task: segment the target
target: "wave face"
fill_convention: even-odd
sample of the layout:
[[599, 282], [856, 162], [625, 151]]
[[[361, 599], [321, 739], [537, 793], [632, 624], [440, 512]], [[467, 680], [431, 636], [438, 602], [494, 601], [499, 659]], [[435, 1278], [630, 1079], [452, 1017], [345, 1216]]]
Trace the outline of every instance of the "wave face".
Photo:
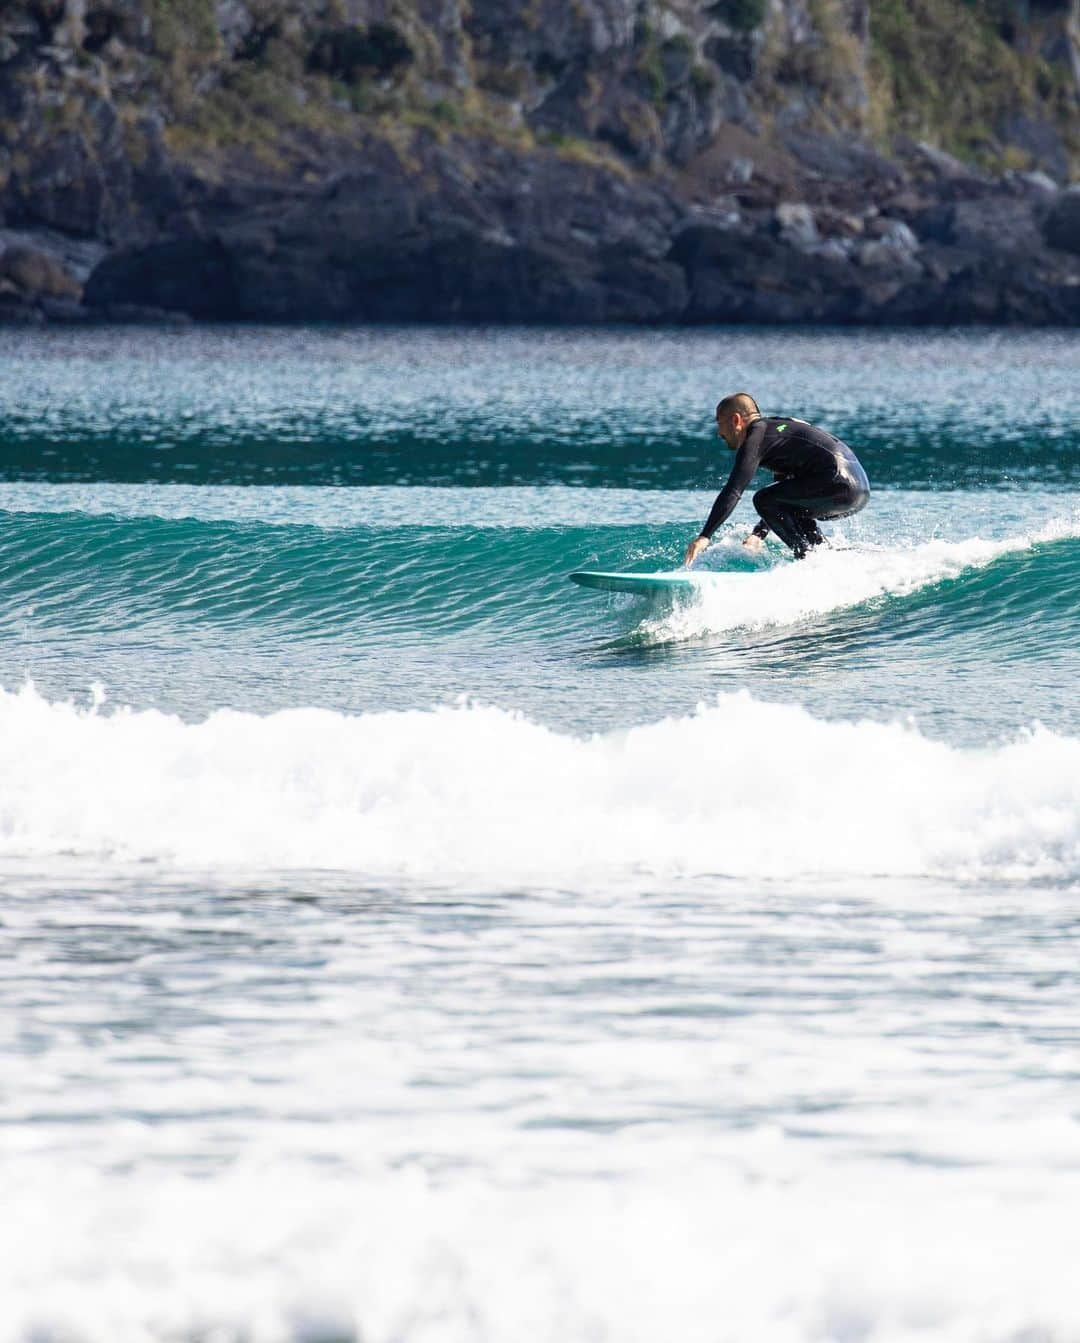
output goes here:
[[[965, 744], [1011, 735], [1037, 718], [1067, 734], [1076, 730], [1073, 680], [1080, 615], [1072, 595], [1080, 581], [1080, 521], [1068, 501], [1053, 493], [1024, 493], [1004, 512], [997, 493], [883, 493], [871, 513], [831, 528], [835, 545], [797, 566], [777, 544], [755, 558], [742, 548], [743, 525], [733, 523], [709, 552], [692, 593], [675, 600], [614, 599], [583, 593], [565, 578], [573, 567], [663, 569], [680, 553], [708, 503], [699, 493], [522, 489], [267, 490], [164, 487], [0, 485], [0, 685], [14, 689], [30, 676], [50, 700], [83, 696], [91, 682], [104, 682], [113, 701], [205, 718], [208, 704], [261, 713], [312, 703], [347, 713], [427, 707], [465, 695], [525, 713], [533, 721], [574, 733], [686, 715], [720, 693], [752, 684], [756, 696], [806, 704], [816, 717], [907, 717]], [[939, 673], [942, 665], [962, 669], [982, 704], [978, 716]]]
[[[76, 854], [129, 861], [151, 859], [192, 868], [336, 868], [382, 882], [404, 879], [482, 887], [573, 885], [622, 878], [933, 876], [1080, 880], [1080, 742], [1039, 728], [1012, 744], [976, 752], [958, 750], [897, 725], [822, 723], [801, 710], [732, 695], [688, 718], [581, 739], [560, 734], [502, 710], [475, 706], [353, 717], [311, 708], [264, 717], [218, 712], [197, 725], [154, 712], [108, 714], [45, 701], [28, 688], [19, 694], [0, 692], [0, 845], [12, 857]], [[781, 822], [775, 794], [723, 783], [751, 777], [765, 760], [784, 787]], [[704, 781], [692, 762], [723, 761], [723, 778]]]
[[1080, 413], [1071, 333], [905, 333], [755, 332], [629, 332], [619, 333], [306, 330], [292, 333], [201, 329], [166, 333], [21, 333], [0, 339], [11, 394], [0, 398], [0, 478], [25, 480], [338, 485], [483, 485], [564, 484], [662, 489], [706, 488], [727, 470], [728, 455], [712, 434], [711, 411], [722, 389], [741, 386], [753, 369], [755, 393], [767, 411], [801, 414], [826, 425], [857, 448], [875, 485], [929, 489], [1024, 484], [1074, 486], [1080, 477]]
[[[275, 627], [293, 639], [348, 630], [371, 636], [436, 635], [448, 628], [496, 625], [525, 637], [536, 625], [559, 629], [569, 608], [580, 614], [605, 608], [583, 605], [564, 581], [571, 566], [655, 570], [679, 553], [705, 499], [692, 493], [658, 497], [627, 522], [624, 495], [597, 505], [591, 492], [569, 491], [539, 509], [531, 491], [431, 492], [389, 492], [391, 500], [412, 493], [407, 516], [380, 522], [390, 506], [381, 492], [330, 492], [312, 522], [273, 523], [274, 499], [260, 500], [262, 517], [229, 516], [236, 496], [227, 494], [216, 509], [198, 501], [211, 516], [138, 511], [139, 495], [118, 494], [108, 512], [49, 508], [61, 495], [11, 495], [0, 495], [11, 510], [0, 536], [0, 586], [12, 614], [34, 609], [65, 623], [179, 621]], [[1068, 592], [1075, 578], [1080, 514], [1040, 495], [1026, 507], [1033, 520], [998, 537], [921, 540], [897, 534], [896, 495], [882, 505], [884, 540], [871, 539], [858, 520], [837, 532], [842, 548], [825, 548], [797, 566], [775, 542], [761, 561], [741, 549], [742, 530], [730, 526], [695, 572], [698, 586], [668, 617], [653, 618], [669, 601], [620, 605], [638, 615], [641, 634], [672, 638], [787, 625], [965, 580], [964, 599], [972, 599], [971, 580], [991, 592], [1005, 585], [1014, 626], [1036, 611], [1049, 619], [1076, 611]], [[924, 530], [953, 506], [953, 496], [943, 496], [929, 509], [906, 502]], [[343, 494], [352, 508], [352, 519], [333, 516]], [[1009, 583], [1019, 568], [1025, 581]], [[599, 511], [597, 524], [582, 520]]]

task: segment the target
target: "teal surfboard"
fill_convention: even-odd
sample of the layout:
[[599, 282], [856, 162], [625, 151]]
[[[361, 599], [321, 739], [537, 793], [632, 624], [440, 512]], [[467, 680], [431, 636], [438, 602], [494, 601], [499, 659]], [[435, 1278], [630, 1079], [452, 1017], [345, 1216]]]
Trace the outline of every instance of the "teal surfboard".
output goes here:
[[695, 576], [684, 570], [653, 573], [630, 573], [587, 571], [577, 571], [569, 575], [570, 580], [583, 586], [603, 591], [648, 595], [683, 592], [694, 589], [698, 584]]

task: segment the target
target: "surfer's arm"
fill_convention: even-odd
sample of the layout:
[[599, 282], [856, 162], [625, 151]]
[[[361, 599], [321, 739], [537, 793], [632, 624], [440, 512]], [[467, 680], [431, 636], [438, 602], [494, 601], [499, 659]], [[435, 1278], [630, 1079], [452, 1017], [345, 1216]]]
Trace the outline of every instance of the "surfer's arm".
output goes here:
[[716, 530], [724, 523], [733, 511], [746, 487], [752, 479], [758, 468], [759, 458], [757, 443], [749, 438], [739, 449], [732, 470], [724, 487], [717, 496], [709, 515], [699, 535], [707, 541], [711, 539]]

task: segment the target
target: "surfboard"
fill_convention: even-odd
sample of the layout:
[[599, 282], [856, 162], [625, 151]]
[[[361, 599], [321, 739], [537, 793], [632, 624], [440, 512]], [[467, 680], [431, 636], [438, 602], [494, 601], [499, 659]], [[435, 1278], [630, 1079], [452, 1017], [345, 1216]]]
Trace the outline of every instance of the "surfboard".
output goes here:
[[628, 593], [639, 595], [654, 595], [682, 592], [694, 589], [697, 585], [696, 577], [686, 570], [651, 573], [630, 573], [587, 571], [576, 571], [569, 575], [570, 580], [582, 586], [602, 591]]

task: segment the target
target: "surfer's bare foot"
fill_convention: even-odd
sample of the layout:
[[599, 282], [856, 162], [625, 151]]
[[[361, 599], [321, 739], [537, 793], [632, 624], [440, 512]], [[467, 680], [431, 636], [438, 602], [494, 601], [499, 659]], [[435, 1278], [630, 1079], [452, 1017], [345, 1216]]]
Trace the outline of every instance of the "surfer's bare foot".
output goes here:
[[762, 538], [755, 533], [751, 532], [744, 540], [743, 545], [750, 550], [755, 553], [762, 551], [764, 547], [764, 542]]

